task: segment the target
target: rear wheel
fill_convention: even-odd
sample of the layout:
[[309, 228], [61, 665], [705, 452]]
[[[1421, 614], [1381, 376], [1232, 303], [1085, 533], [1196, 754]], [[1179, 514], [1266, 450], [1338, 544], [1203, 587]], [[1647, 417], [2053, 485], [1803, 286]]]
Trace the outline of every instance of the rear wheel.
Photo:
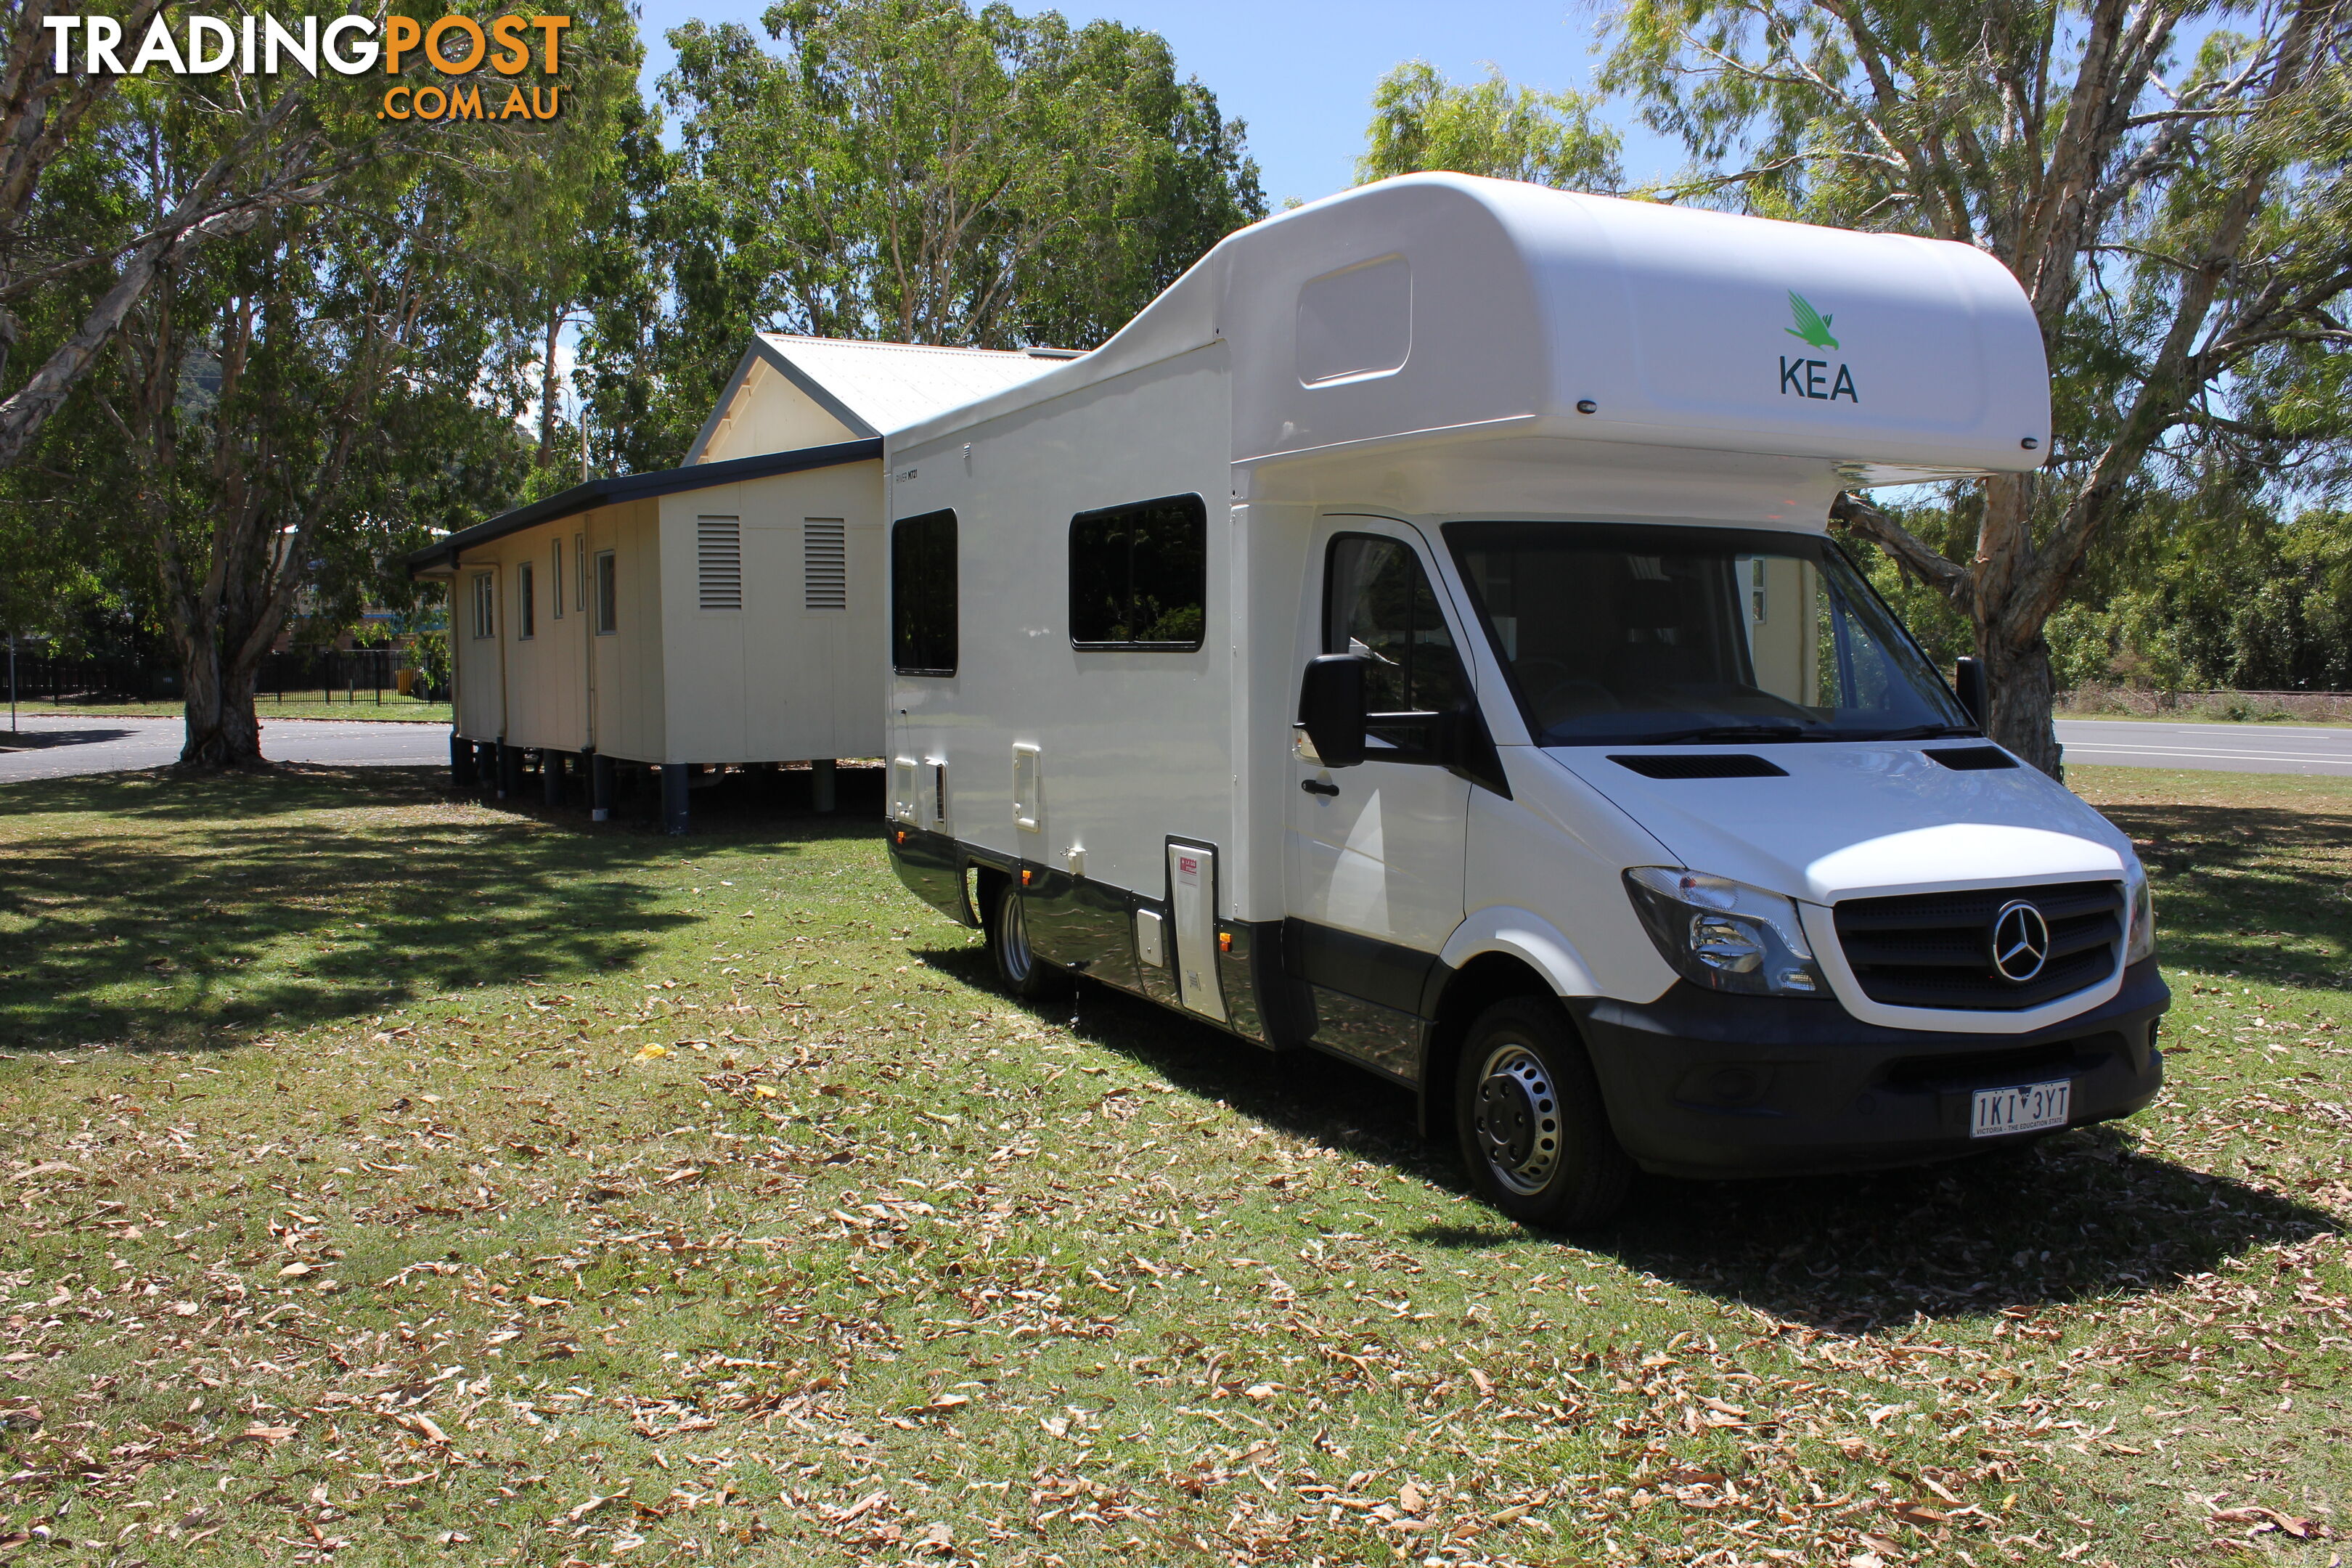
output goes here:
[[1511, 997], [1486, 1009], [1473, 1024], [1463, 1045], [1454, 1098], [1458, 1137], [1473, 1184], [1488, 1202], [1516, 1221], [1564, 1230], [1601, 1224], [1616, 1212], [1626, 1195], [1633, 1167], [1612, 1132], [1590, 1060], [1564, 1016], [1549, 998]]
[[1069, 992], [1066, 973], [1039, 958], [1030, 946], [1026, 931], [1025, 913], [1018, 888], [1009, 877], [997, 881], [988, 906], [986, 930], [989, 950], [1001, 984], [1014, 996], [1028, 1003], [1057, 999]]

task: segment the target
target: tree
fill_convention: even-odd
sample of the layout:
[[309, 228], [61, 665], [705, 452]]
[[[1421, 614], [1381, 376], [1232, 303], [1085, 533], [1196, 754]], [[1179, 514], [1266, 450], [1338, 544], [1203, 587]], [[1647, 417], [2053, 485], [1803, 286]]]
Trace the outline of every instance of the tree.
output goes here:
[[[95, 208], [58, 191], [58, 175], [89, 156], [92, 143], [107, 134], [108, 109], [126, 80], [152, 89], [153, 85], [102, 70], [58, 72], [56, 34], [42, 25], [48, 7], [0, 0], [7, 52], [0, 66], [0, 386], [6, 386], [26, 324], [19, 311], [66, 285], [86, 289], [81, 309], [17, 386], [0, 398], [0, 469], [13, 465], [106, 349], [128, 315], [163, 275], [206, 245], [243, 232], [271, 210], [317, 202], [343, 175], [400, 138], [395, 127], [366, 147], [334, 133], [333, 120], [351, 116], [356, 94], [337, 79], [310, 80], [291, 70], [275, 79], [223, 74], [229, 86], [215, 90], [205, 77], [176, 78], [171, 91], [223, 128], [206, 162], [180, 170], [168, 188], [135, 189], [142, 171], [118, 162], [119, 197]], [[163, 10], [161, 0], [134, 0], [119, 16], [125, 40], [140, 38]], [[109, 222], [128, 211], [136, 223]]]
[[[1657, 194], [1822, 223], [1917, 233], [1979, 247], [2011, 267], [2037, 315], [2057, 387], [2051, 462], [2040, 473], [1981, 480], [1971, 501], [1975, 538], [1966, 560], [1954, 560], [1857, 495], [1841, 496], [1832, 520], [1879, 545], [1969, 617], [1989, 679], [1991, 735], [2056, 776], [2053, 668], [2044, 629], [2101, 535], [2131, 517], [2150, 484], [2233, 443], [2292, 454], [2342, 435], [2341, 365], [2352, 338], [2334, 313], [2352, 277], [2352, 190], [2342, 172], [2352, 143], [2345, 52], [2352, 15], [2331, 0], [2286, 0], [2267, 9], [2165, 0], [1960, 6], [1906, 0], [1634, 0], [1619, 14], [1603, 86], [1637, 95], [1652, 125], [1685, 139], [1700, 170]], [[2255, 29], [2190, 35], [2244, 16]]]
[[434, 526], [460, 527], [514, 495], [530, 462], [518, 421], [529, 401], [524, 362], [499, 348], [518, 334], [515, 302], [535, 305], [543, 262], [544, 204], [478, 200], [483, 186], [512, 193], [568, 165], [571, 140], [598, 133], [599, 116], [582, 102], [630, 87], [635, 37], [589, 33], [566, 42], [567, 118], [530, 126], [432, 121], [386, 135], [373, 114], [373, 84], [325, 81], [296, 89], [258, 79], [239, 89], [249, 102], [293, 92], [305, 105], [275, 139], [252, 140], [250, 117], [172, 78], [123, 83], [101, 128], [74, 155], [123, 227], [146, 224], [224, 161], [282, 162], [287, 140], [305, 148], [310, 168], [340, 171], [312, 199], [270, 204], [198, 249], [172, 253], [130, 306], [80, 391], [42, 437], [39, 467], [70, 448], [80, 518], [135, 574], [180, 661], [186, 721], [184, 769], [248, 766], [261, 762], [253, 687], [262, 657], [298, 622], [326, 637], [351, 626], [366, 603], [403, 604], [412, 592], [397, 563]]
[[1593, 121], [1594, 100], [1572, 92], [1549, 93], [1513, 86], [1492, 66], [1484, 82], [1453, 85], [1432, 63], [1411, 59], [1391, 69], [1376, 89], [1366, 151], [1357, 164], [1359, 184], [1412, 172], [1442, 170], [1583, 191], [1613, 192], [1622, 184], [1619, 136]]
[[1002, 348], [1045, 342], [1089, 346], [1113, 332], [1226, 232], [1264, 216], [1265, 205], [1239, 121], [1227, 121], [1198, 81], [1181, 81], [1163, 39], [1107, 21], [1074, 29], [1053, 12], [1024, 18], [1000, 5], [974, 13], [961, 0], [798, 0], [769, 9], [764, 23], [785, 52], [771, 53], [744, 27], [692, 23], [669, 35], [679, 58], [659, 87], [664, 105], [677, 116], [677, 152], [662, 169], [644, 221], [674, 307], [648, 334], [660, 387], [632, 386], [614, 369], [633, 345], [626, 320], [597, 327], [599, 395], [651, 406], [681, 446], [734, 364], [746, 326], [820, 335]]

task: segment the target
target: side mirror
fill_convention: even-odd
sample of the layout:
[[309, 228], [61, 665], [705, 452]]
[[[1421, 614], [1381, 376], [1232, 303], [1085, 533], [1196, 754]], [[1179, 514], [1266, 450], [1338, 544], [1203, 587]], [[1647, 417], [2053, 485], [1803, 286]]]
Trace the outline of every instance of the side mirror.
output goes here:
[[1324, 767], [1339, 768], [1361, 764], [1366, 753], [1366, 705], [1365, 660], [1356, 655], [1326, 655], [1312, 659], [1306, 668], [1299, 704], [1299, 720]]
[[1956, 661], [1954, 684], [1955, 693], [1960, 704], [1979, 729], [1984, 727], [1987, 705], [1983, 667], [1974, 657], [1962, 657]]

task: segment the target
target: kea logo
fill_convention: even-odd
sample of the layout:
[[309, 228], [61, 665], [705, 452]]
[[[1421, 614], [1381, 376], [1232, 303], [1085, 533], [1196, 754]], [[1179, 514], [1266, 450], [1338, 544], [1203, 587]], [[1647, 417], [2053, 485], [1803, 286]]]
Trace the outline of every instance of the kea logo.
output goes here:
[[1838, 349], [1840, 342], [1829, 331], [1832, 318], [1820, 313], [1801, 295], [1792, 290], [1787, 295], [1796, 326], [1783, 331], [1817, 349]]

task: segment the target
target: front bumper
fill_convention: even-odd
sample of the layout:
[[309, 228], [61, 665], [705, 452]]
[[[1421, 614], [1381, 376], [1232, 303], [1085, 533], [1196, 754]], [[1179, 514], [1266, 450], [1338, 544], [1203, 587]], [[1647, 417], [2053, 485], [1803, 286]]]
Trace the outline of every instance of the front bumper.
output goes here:
[[1869, 1169], [1929, 1162], [1992, 1149], [2013, 1140], [1969, 1137], [1974, 1090], [2070, 1079], [2070, 1126], [2128, 1116], [2154, 1100], [2163, 1080], [2157, 1025], [2170, 998], [2153, 959], [2128, 968], [2120, 992], [2106, 1004], [2034, 1034], [1999, 1036], [1899, 1029], [1863, 1024], [1831, 999], [1725, 995], [1680, 983], [1656, 1003], [1638, 1005], [1599, 999], [1578, 1005], [1578, 1016], [1619, 1142], [1640, 1165], [1657, 1173], [1704, 1178]]

